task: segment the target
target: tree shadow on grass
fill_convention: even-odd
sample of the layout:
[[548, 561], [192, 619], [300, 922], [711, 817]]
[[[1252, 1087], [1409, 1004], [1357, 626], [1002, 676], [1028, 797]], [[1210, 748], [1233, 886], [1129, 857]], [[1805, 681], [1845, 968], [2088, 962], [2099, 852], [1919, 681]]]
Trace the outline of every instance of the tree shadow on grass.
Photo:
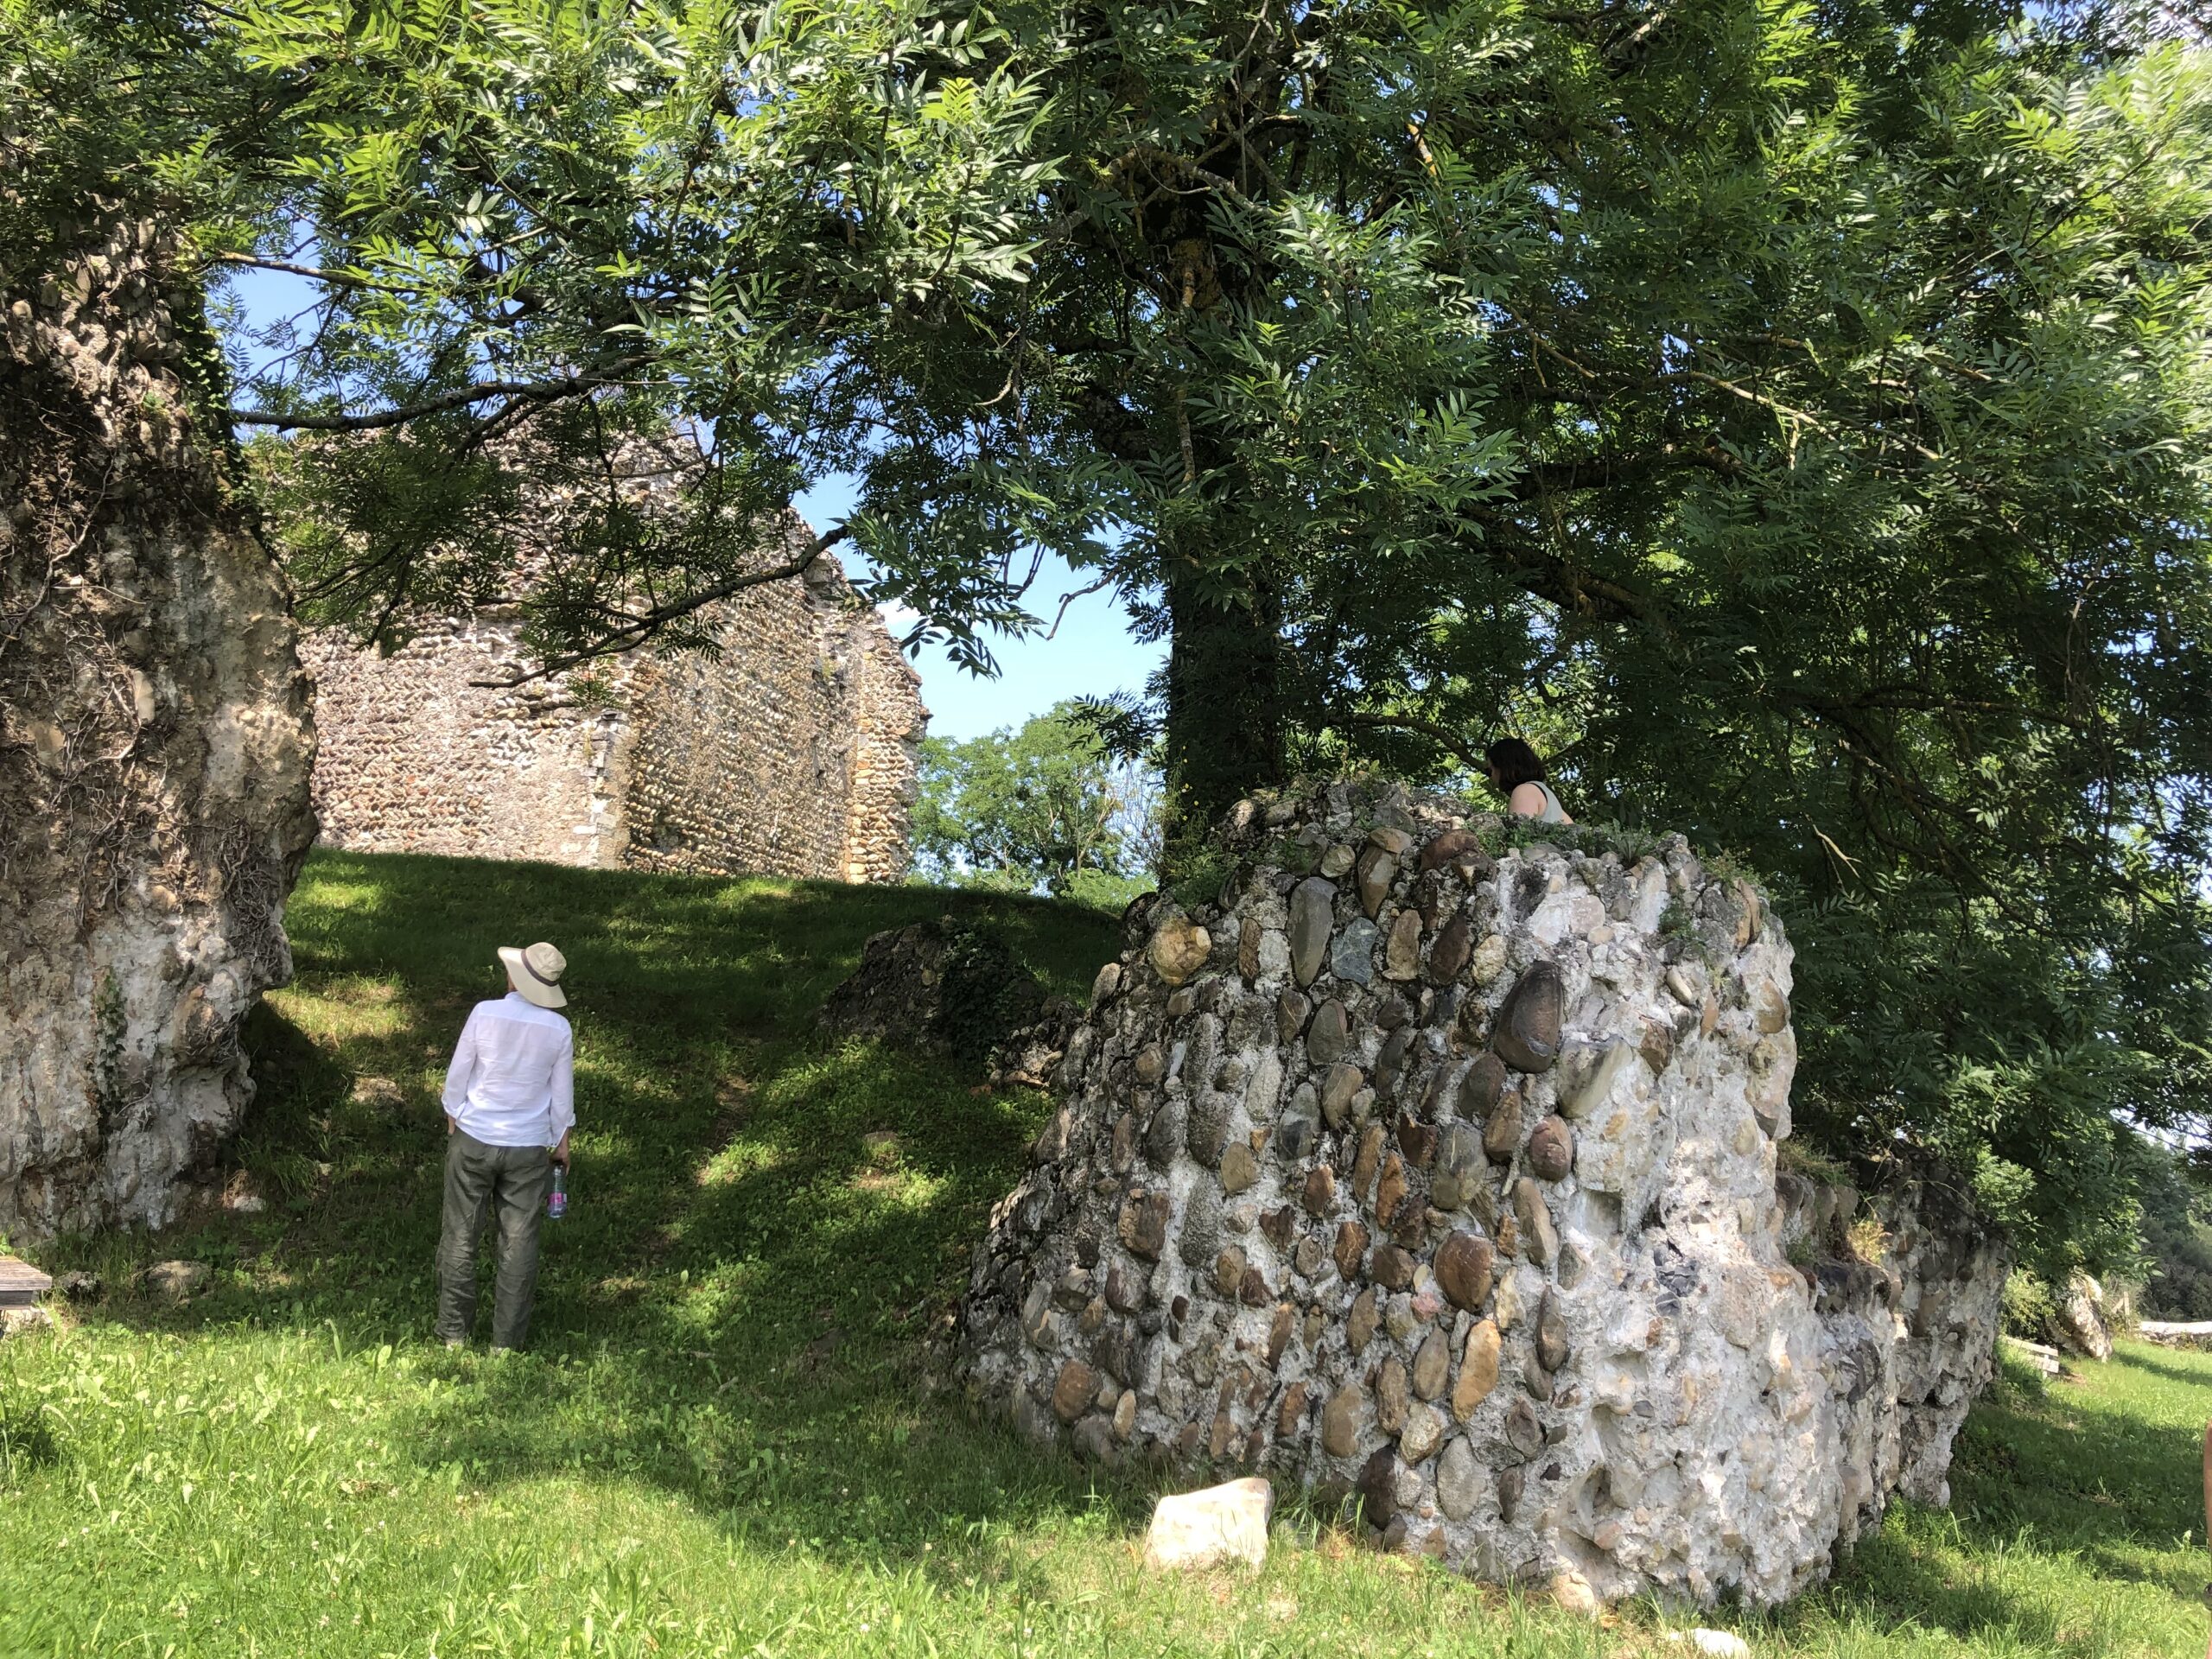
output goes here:
[[[926, 1386], [924, 1332], [957, 1291], [989, 1207], [1017, 1179], [1045, 1098], [987, 1094], [939, 1062], [811, 1036], [811, 1011], [879, 929], [963, 907], [1020, 923], [1057, 989], [1082, 981], [1114, 947], [1112, 920], [996, 895], [632, 876], [427, 859], [317, 855], [293, 912], [300, 980], [248, 1033], [262, 1091], [239, 1146], [271, 1186], [272, 1211], [130, 1244], [223, 1267], [216, 1293], [180, 1309], [121, 1294], [99, 1317], [181, 1335], [226, 1324], [327, 1331], [338, 1351], [428, 1344], [445, 1135], [434, 1090], [467, 1006], [498, 988], [493, 947], [550, 936], [569, 954], [579, 1056], [577, 1158], [569, 1218], [548, 1227], [531, 1353], [500, 1362], [426, 1351], [422, 1365], [466, 1384], [416, 1409], [400, 1443], [428, 1470], [462, 1467], [477, 1486], [613, 1477], [667, 1491], [741, 1538], [910, 1562], [980, 1523], [1016, 1527], [1105, 1505], [1124, 1522], [1142, 1514], [1140, 1483], [1036, 1453]], [[888, 1149], [863, 1143], [875, 1129], [898, 1137]]]
[[1781, 1627], [1797, 1630], [1831, 1615], [1853, 1615], [1885, 1627], [1910, 1623], [1967, 1638], [2003, 1632], [2024, 1649], [2063, 1649], [2081, 1620], [2078, 1608], [2018, 1592], [1992, 1577], [1987, 1564], [2024, 1548], [2048, 1555], [2073, 1554], [2107, 1580], [2162, 1583], [2178, 1596], [2193, 1600], [2196, 1586], [2145, 1570], [2126, 1554], [2131, 1547], [2170, 1549], [2172, 1540], [2200, 1522], [2198, 1438], [2187, 1427], [2166, 1428], [2105, 1411], [2082, 1411], [2063, 1395], [2050, 1393], [2030, 1402], [1986, 1398], [1976, 1407], [1956, 1445], [1950, 1477], [1954, 1502], [1948, 1514], [1900, 1503], [1897, 1520], [1860, 1544], [1831, 1583], [1778, 1616]]

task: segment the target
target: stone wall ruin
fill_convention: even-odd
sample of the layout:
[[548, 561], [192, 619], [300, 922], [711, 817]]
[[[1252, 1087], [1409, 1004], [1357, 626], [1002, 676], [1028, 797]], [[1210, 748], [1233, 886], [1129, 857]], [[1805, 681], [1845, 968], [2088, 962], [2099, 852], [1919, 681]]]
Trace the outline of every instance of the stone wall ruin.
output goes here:
[[[92, 202], [7, 296], [0, 328], [0, 1231], [17, 1236], [172, 1218], [186, 1179], [211, 1161], [251, 1096], [238, 1027], [257, 995], [289, 975], [283, 906], [313, 829], [308, 802], [311, 726], [286, 593], [268, 555], [247, 531], [213, 440], [190, 416], [186, 338], [200, 305], [168, 238], [136, 216]], [[21, 208], [0, 174], [0, 209]]]
[[1273, 1474], [1354, 1504], [1371, 1539], [1495, 1580], [1548, 1584], [1568, 1597], [1783, 1599], [1816, 1580], [1897, 1491], [1941, 1503], [1951, 1440], [1989, 1366], [2005, 1249], [1926, 1184], [1897, 1183], [1874, 1201], [1891, 1247], [1863, 1261], [1846, 1239], [1859, 1195], [1779, 1169], [1795, 1064], [1789, 944], [1754, 888], [1704, 868], [1683, 841], [1611, 849], [1602, 831], [1506, 830], [1459, 802], [1382, 785], [1344, 784], [1238, 807], [1220, 836], [1234, 868], [1216, 904], [1133, 911], [1128, 950], [1103, 969], [1058, 1079], [1062, 1103], [979, 1248], [956, 1340], [957, 1373], [1029, 1434], [1109, 1462], [1134, 1457]]
[[[499, 689], [485, 684], [528, 671], [516, 613], [503, 607], [456, 615], [416, 634], [389, 657], [363, 652], [340, 629], [310, 632], [302, 652], [316, 681], [319, 744], [313, 789], [324, 843], [342, 849], [533, 860], [587, 867], [888, 881], [905, 874], [908, 810], [918, 790], [919, 748], [927, 720], [915, 675], [875, 612], [859, 601], [833, 558], [823, 557], [801, 578], [761, 585], [712, 608], [717, 653], [634, 652], [594, 666], [607, 697], [581, 700], [575, 675]], [[787, 540], [810, 536], [795, 516], [785, 526]]]

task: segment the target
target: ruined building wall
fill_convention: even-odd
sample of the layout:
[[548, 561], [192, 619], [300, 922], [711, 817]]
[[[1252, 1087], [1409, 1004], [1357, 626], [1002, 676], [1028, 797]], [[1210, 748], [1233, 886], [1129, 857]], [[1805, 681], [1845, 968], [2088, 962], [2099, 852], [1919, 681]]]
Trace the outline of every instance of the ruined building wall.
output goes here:
[[593, 867], [887, 880], [904, 873], [907, 819], [925, 721], [917, 677], [832, 561], [822, 560], [804, 579], [766, 584], [715, 608], [720, 653], [633, 654], [599, 667], [612, 700], [582, 704], [566, 676], [504, 690], [479, 686], [524, 665], [511, 615], [482, 612], [416, 638], [389, 658], [362, 652], [335, 631], [310, 634], [304, 653], [317, 682], [321, 745], [315, 793], [327, 843], [349, 849], [532, 859]]
[[1602, 831], [1506, 827], [1456, 801], [1378, 784], [1342, 784], [1240, 806], [1220, 833], [1230, 874], [1217, 904], [1133, 912], [1128, 950], [1103, 970], [1058, 1077], [1062, 1103], [977, 1251], [955, 1357], [973, 1395], [1088, 1457], [1264, 1471], [1355, 1504], [1372, 1538], [1497, 1580], [1548, 1584], [1570, 1596], [1784, 1599], [1817, 1580], [1897, 1491], [1941, 1502], [1951, 1440], [1988, 1368], [2007, 1254], [1959, 1205], [1905, 1183], [1875, 1200], [1892, 1246], [1861, 1260], [1848, 1232], [1859, 1198], [1781, 1169], [1795, 1065], [1789, 944], [1755, 889], [1707, 870], [1679, 836], [1655, 847], [1610, 844]]
[[[266, 552], [247, 531], [215, 457], [222, 439], [195, 429], [182, 377], [181, 323], [197, 317], [198, 296], [176, 274], [174, 246], [149, 223], [89, 202], [49, 258], [0, 300], [0, 1232], [20, 1235], [171, 1219], [190, 1177], [210, 1162], [251, 1096], [238, 1026], [257, 995], [290, 972], [282, 908], [309, 838], [310, 704], [283, 588]], [[0, 209], [12, 205], [0, 171]]]

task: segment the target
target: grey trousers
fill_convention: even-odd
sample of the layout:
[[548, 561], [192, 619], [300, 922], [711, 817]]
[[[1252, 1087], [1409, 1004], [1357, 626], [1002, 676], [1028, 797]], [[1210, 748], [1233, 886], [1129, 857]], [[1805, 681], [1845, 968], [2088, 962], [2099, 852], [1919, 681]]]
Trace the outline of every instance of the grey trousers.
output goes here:
[[543, 1147], [495, 1147], [456, 1130], [448, 1135], [442, 1231], [437, 1262], [440, 1285], [436, 1335], [442, 1341], [468, 1340], [473, 1332], [478, 1300], [478, 1249], [488, 1216], [496, 1217], [496, 1271], [492, 1345], [496, 1349], [520, 1349], [528, 1336], [539, 1260], [539, 1232], [553, 1168], [549, 1149]]

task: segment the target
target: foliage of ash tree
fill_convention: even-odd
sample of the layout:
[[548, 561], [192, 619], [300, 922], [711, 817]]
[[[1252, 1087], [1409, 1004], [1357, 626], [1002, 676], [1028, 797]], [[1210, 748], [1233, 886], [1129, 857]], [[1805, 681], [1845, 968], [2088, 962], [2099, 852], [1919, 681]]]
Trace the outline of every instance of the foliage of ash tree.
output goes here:
[[[1770, 874], [1801, 945], [1802, 1128], [1837, 1149], [1904, 1137], [1949, 1155], [2053, 1272], [2130, 1246], [2133, 1183], [2113, 1122], [2198, 1128], [2208, 1106], [2206, 661], [2212, 94], [2202, 54], [2154, 37], [2126, 6], [1639, 0], [1294, 0], [1290, 5], [689, 0], [600, 9], [360, 0], [160, 0], [120, 7], [3, 2], [0, 136], [57, 223], [83, 192], [128, 193], [194, 233], [212, 282], [240, 264], [301, 269], [318, 298], [273, 359], [238, 359], [237, 419], [286, 443], [264, 454], [271, 526], [321, 613], [375, 637], [505, 579], [518, 434], [590, 484], [632, 433], [689, 423], [713, 440], [677, 521], [606, 515], [521, 601], [549, 666], [645, 641], [696, 642], [697, 608], [849, 541], [928, 634], [982, 666], [993, 627], [1024, 627], [1040, 548], [1121, 593], [1170, 652], [1154, 697], [1119, 711], [1122, 736], [1160, 746], [1175, 859], [1217, 810], [1296, 767], [1362, 762], [1437, 778], [1509, 726], [1549, 749], [1577, 815], [1684, 830]], [[857, 473], [861, 511], [795, 556], [760, 555], [758, 527], [829, 468]], [[0, 226], [0, 269], [34, 270], [46, 223]]]
[[918, 800], [912, 812], [911, 835], [915, 874], [927, 880], [1027, 892], [1042, 891], [1103, 907], [1118, 908], [1153, 886], [1159, 851], [1160, 794], [1156, 772], [1142, 760], [1116, 758], [1071, 704], [1064, 703], [1014, 729], [1002, 729], [969, 740], [925, 739]]

